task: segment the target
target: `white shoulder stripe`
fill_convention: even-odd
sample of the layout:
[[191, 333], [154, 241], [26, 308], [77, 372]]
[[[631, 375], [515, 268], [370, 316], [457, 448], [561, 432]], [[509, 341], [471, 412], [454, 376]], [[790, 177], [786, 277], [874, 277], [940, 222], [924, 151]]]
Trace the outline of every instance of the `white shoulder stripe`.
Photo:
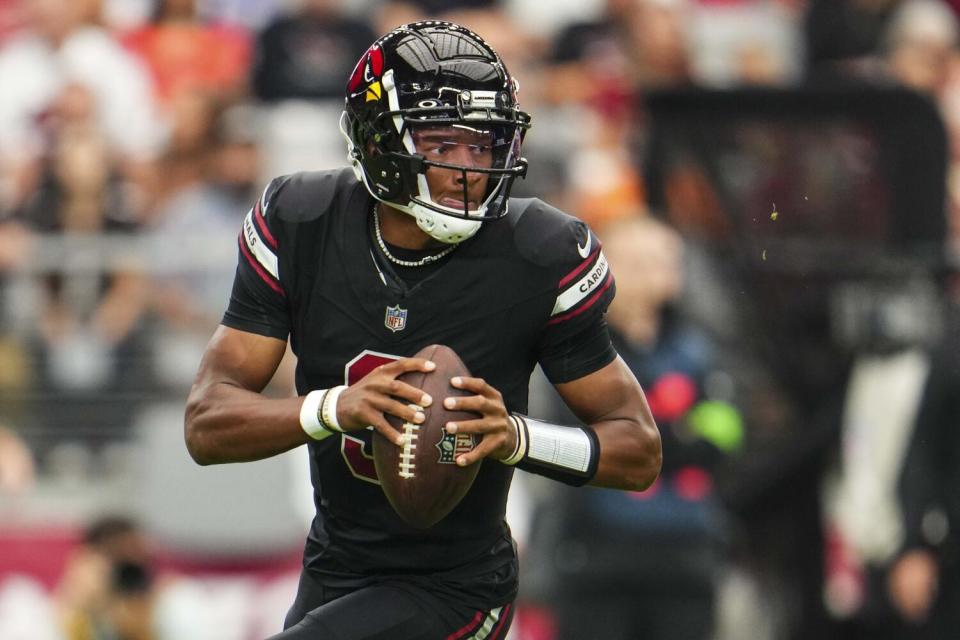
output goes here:
[[274, 278], [279, 280], [278, 269], [278, 257], [263, 240], [260, 236], [253, 218], [253, 210], [251, 210], [244, 219], [243, 226], [243, 236], [246, 246], [250, 252], [262, 267]]
[[597, 288], [604, 280], [608, 274], [609, 268], [604, 254], [600, 252], [597, 259], [592, 268], [585, 272], [581, 278], [571, 284], [558, 296], [551, 314], [553, 316], [566, 312], [576, 306], [595, 292]]

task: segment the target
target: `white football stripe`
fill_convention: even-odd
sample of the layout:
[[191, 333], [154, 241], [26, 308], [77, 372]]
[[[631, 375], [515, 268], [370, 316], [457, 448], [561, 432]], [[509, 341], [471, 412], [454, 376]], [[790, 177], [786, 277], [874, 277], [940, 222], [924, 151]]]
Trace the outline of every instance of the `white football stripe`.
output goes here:
[[587, 270], [581, 278], [569, 286], [558, 297], [551, 313], [552, 316], [568, 311], [596, 292], [608, 274], [608, 264], [604, 254], [600, 252], [597, 260], [591, 268]]
[[483, 640], [487, 638], [493, 629], [495, 624], [498, 620], [503, 607], [499, 607], [492, 610], [485, 619], [484, 623], [472, 637], [473, 640]]
[[271, 276], [279, 280], [278, 269], [278, 260], [277, 256], [267, 245], [260, 236], [259, 232], [253, 219], [253, 210], [251, 210], [244, 219], [243, 226], [243, 237], [249, 251]]

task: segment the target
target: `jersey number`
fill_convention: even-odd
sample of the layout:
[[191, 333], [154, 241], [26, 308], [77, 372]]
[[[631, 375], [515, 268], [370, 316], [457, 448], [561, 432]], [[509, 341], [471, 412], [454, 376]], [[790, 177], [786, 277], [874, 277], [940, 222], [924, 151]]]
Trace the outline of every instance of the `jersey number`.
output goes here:
[[[350, 434], [343, 434], [341, 440], [341, 453], [348, 468], [353, 476], [361, 480], [380, 485], [375, 468], [372, 451], [372, 427], [368, 429]], [[353, 385], [379, 366], [398, 360], [398, 356], [365, 350], [345, 365], [345, 385]]]

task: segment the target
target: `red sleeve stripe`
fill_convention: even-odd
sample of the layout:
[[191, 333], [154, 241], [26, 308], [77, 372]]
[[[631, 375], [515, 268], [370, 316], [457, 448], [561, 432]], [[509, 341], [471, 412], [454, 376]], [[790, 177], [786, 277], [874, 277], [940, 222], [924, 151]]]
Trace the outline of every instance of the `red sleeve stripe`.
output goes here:
[[585, 270], [578, 273], [579, 279], [569, 283], [566, 287], [561, 289], [557, 297], [554, 307], [551, 312], [551, 316], [559, 316], [579, 306], [595, 292], [597, 288], [605, 282], [610, 272], [608, 263], [602, 251], [598, 255], [596, 261]]
[[277, 280], [272, 277], [259, 263], [250, 252], [247, 247], [242, 232], [238, 240], [241, 252], [251, 266], [263, 281], [272, 289], [280, 295], [285, 296], [285, 292]]
[[484, 616], [483, 611], [478, 611], [472, 619], [464, 627], [447, 636], [446, 640], [458, 640], [477, 628]]
[[484, 615], [482, 611], [477, 613], [469, 623], [457, 631], [447, 636], [446, 640], [489, 640], [495, 640], [499, 638], [507, 623], [511, 618], [511, 604], [508, 604], [491, 610]]
[[262, 199], [257, 201], [254, 210], [254, 218], [261, 236], [270, 248], [272, 248], [275, 253], [278, 247], [278, 243], [270, 231], [266, 223], [262, 213]]
[[601, 248], [597, 242], [597, 246], [591, 254], [579, 265], [559, 282], [558, 287], [560, 290], [567, 284], [579, 276], [583, 271], [589, 267], [591, 263], [595, 260]]
[[560, 316], [556, 316], [550, 319], [546, 324], [551, 325], [567, 320], [584, 312], [594, 305], [606, 290], [610, 287], [613, 282], [613, 277], [608, 273], [604, 284], [584, 303], [570, 312]]

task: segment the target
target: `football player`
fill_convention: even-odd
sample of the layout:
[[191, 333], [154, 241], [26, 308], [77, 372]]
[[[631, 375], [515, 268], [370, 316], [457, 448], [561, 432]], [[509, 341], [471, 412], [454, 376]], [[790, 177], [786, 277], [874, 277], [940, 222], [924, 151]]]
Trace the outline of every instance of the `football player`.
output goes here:
[[[453, 23], [428, 21], [398, 27], [375, 42], [362, 57], [349, 80], [341, 123], [351, 167], [336, 171], [300, 173], [273, 179], [245, 218], [239, 240], [239, 261], [229, 307], [204, 356], [186, 408], [185, 433], [189, 452], [200, 465], [256, 460], [308, 443], [317, 512], [308, 536], [298, 594], [277, 639], [500, 639], [509, 630], [518, 585], [516, 550], [503, 515], [514, 467], [572, 484], [641, 490], [652, 484], [660, 469], [660, 437], [638, 383], [611, 346], [603, 315], [614, 294], [614, 281], [598, 241], [585, 224], [536, 199], [510, 199], [511, 184], [527, 170], [519, 148], [531, 118], [517, 104], [517, 85], [494, 50], [476, 34]], [[399, 445], [404, 441], [384, 416], [420, 424], [425, 418], [419, 408], [436, 402], [483, 417], [447, 426], [447, 431], [479, 435], [479, 445], [454, 459], [456, 465], [482, 465], [470, 491], [452, 513], [425, 532], [408, 526], [392, 509], [380, 488], [370, 451], [373, 429]], [[396, 378], [407, 371], [431, 372], [435, 364], [410, 356], [434, 342], [453, 347], [475, 377], [454, 379], [453, 385], [470, 392], [465, 398], [431, 398]], [[557, 426], [526, 416], [529, 376], [538, 362], [582, 424]], [[297, 359], [298, 398], [270, 399], [259, 394], [281, 361], [288, 339]]]

